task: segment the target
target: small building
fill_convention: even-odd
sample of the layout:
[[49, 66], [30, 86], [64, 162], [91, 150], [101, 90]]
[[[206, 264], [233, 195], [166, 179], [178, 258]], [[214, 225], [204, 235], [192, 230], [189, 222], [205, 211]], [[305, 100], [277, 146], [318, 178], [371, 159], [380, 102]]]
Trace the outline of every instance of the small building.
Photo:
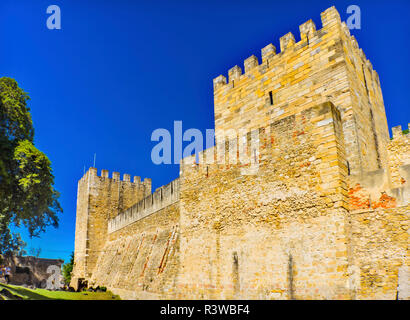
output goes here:
[[62, 278], [61, 268], [64, 262], [63, 260], [59, 259], [38, 258], [33, 256], [13, 256], [5, 259], [4, 264], [11, 268], [11, 272], [10, 283], [16, 285], [23, 285], [32, 286], [38, 288], [46, 288], [48, 279], [53, 283], [60, 282]]

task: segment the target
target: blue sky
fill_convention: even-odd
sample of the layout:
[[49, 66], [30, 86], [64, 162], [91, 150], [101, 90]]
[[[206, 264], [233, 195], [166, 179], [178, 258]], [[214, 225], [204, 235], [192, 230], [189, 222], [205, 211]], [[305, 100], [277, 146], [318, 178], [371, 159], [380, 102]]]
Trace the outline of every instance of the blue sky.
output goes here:
[[[380, 76], [389, 126], [401, 125], [405, 128], [410, 120], [409, 103], [406, 95], [410, 90], [409, 73], [410, 44], [408, 38], [410, 27], [410, 4], [406, 1], [239, 1], [127, 1], [123, 0], [81, 1], [1, 0], [0, 5], [0, 75], [15, 78], [32, 99], [29, 103], [35, 128], [35, 145], [51, 159], [55, 177], [55, 187], [61, 194], [60, 202], [64, 210], [58, 230], [50, 227], [39, 239], [29, 239], [23, 229], [22, 234], [28, 246], [42, 249], [41, 257], [67, 259], [74, 246], [77, 181], [83, 176], [84, 167], [92, 166], [94, 153], [97, 153], [96, 168], [152, 178], [154, 189], [177, 178], [179, 169], [177, 165], [154, 165], [149, 155], [155, 143], [150, 141], [152, 131], [158, 128], [172, 129], [174, 120], [183, 120], [183, 129], [196, 128], [203, 130], [213, 127], [213, 98], [212, 79], [237, 64], [242, 67], [244, 59], [253, 54], [260, 58], [260, 49], [271, 42], [279, 49], [279, 38], [291, 30], [299, 41], [298, 25], [312, 18], [320, 29], [320, 13], [334, 4], [345, 21], [348, 16], [345, 9], [353, 3], [361, 8], [361, 30], [351, 30]], [[47, 7], [53, 3], [61, 7], [62, 30], [50, 30], [46, 29]]]

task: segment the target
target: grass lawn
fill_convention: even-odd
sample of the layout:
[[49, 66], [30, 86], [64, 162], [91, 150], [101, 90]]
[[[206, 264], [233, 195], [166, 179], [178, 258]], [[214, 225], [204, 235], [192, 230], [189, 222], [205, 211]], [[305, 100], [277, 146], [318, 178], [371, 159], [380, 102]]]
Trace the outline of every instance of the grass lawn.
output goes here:
[[44, 289], [34, 289], [34, 290], [19, 286], [12, 285], [8, 285], [0, 284], [0, 290], [5, 289], [9, 290], [12, 294], [17, 295], [21, 297], [25, 300], [120, 300], [119, 296], [115, 296], [110, 292], [76, 292], [56, 291], [52, 291]]

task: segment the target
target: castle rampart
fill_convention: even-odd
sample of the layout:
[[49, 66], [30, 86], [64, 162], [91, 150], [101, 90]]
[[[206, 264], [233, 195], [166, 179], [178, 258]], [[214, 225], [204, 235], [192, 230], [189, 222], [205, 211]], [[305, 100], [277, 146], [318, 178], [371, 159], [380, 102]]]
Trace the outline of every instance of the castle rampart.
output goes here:
[[179, 200], [179, 178], [157, 189], [154, 193], [149, 195], [137, 203], [127, 209], [112, 219], [108, 223], [108, 234], [116, 231], [150, 215], [172, 204], [173, 204]]
[[228, 83], [223, 75], [214, 79], [216, 146], [183, 159], [180, 166], [180, 177], [151, 194], [151, 179], [133, 178], [125, 174], [122, 182], [118, 173], [113, 173], [111, 180], [106, 170], [98, 177], [96, 169], [91, 168], [78, 183], [74, 279], [84, 278], [92, 285], [103, 285], [123, 298], [146, 299], [379, 299], [410, 299], [408, 244], [410, 189], [410, 134], [404, 134], [401, 127], [393, 127], [393, 139], [389, 135], [379, 77], [333, 6], [321, 14], [322, 28], [317, 30], [311, 19], [300, 26], [300, 42], [290, 33], [280, 38], [280, 53], [271, 43], [263, 48], [261, 64], [255, 55], [244, 60], [244, 74], [238, 65], [228, 70]]

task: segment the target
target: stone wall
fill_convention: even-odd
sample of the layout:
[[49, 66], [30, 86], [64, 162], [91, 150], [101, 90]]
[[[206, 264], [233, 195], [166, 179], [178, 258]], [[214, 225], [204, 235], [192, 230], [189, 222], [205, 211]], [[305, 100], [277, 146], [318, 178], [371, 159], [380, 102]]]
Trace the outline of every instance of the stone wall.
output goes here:
[[348, 177], [349, 191], [349, 208], [352, 210], [386, 208], [394, 208], [408, 205], [410, 202], [410, 139], [409, 135], [403, 134], [401, 126], [393, 128], [393, 137], [387, 145], [388, 164], [384, 167], [380, 169], [372, 171], [366, 171], [356, 175], [351, 175]]
[[[379, 208], [375, 209], [360, 210], [352, 211], [349, 215], [349, 235], [350, 245], [349, 258], [350, 262], [349, 269], [351, 284], [353, 291], [352, 298], [359, 299], [410, 299], [410, 293], [408, 281], [410, 260], [409, 259], [409, 228], [410, 206], [405, 206], [386, 209]], [[402, 290], [399, 295], [399, 284], [407, 290]]]
[[392, 139], [387, 146], [388, 153], [389, 159], [389, 166], [391, 174], [392, 183], [393, 187], [397, 188], [402, 186], [410, 181], [410, 134], [404, 134], [400, 125], [396, 127], [392, 128], [393, 135]]
[[123, 298], [134, 299], [156, 299], [173, 297], [175, 293], [175, 282], [179, 267], [179, 203], [176, 202], [109, 234], [106, 242], [99, 256], [98, 262], [92, 276], [90, 285], [106, 286], [111, 291], [118, 294]]
[[99, 254], [98, 260], [90, 281], [90, 285], [106, 286], [112, 291], [119, 294], [124, 298], [137, 299], [167, 298], [174, 295], [174, 284], [178, 269], [179, 241], [178, 237], [179, 233], [178, 227], [179, 219], [179, 178], [170, 183], [157, 189], [154, 193], [147, 196], [143, 199], [108, 221], [108, 237], [104, 246]]
[[181, 227], [180, 256], [181, 270], [178, 283], [178, 298], [219, 299], [241, 298], [252, 299], [291, 298], [312, 298], [333, 299], [350, 297], [347, 285], [347, 255], [346, 238], [347, 188], [344, 183], [347, 170], [344, 157], [343, 134], [340, 114], [332, 104], [326, 103], [274, 122], [261, 140], [262, 141], [258, 172], [253, 175], [242, 175], [243, 165], [197, 165], [187, 164], [183, 166], [181, 177]]

